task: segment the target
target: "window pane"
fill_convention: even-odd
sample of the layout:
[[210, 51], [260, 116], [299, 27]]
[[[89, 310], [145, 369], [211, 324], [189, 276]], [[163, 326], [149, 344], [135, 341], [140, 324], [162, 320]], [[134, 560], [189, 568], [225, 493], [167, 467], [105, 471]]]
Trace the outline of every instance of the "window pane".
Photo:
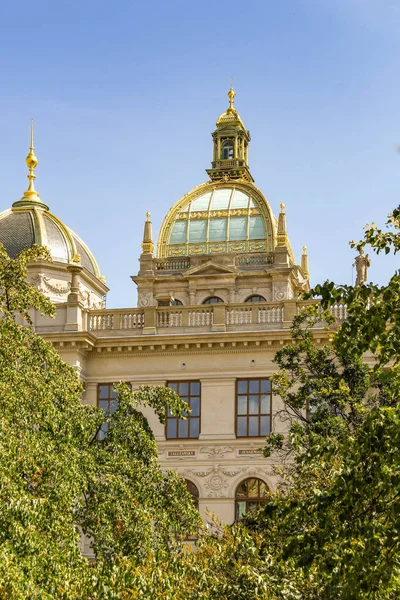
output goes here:
[[189, 242], [199, 242], [206, 241], [206, 237], [207, 221], [205, 220], [191, 220], [189, 230]]
[[214, 191], [211, 203], [210, 210], [227, 209], [229, 204], [230, 197], [232, 192], [232, 188], [221, 188], [223, 189], [218, 189]]
[[191, 397], [190, 404], [191, 411], [192, 411], [190, 416], [193, 417], [199, 416], [200, 404], [200, 398], [198, 397]]
[[[187, 382], [181, 382], [179, 385], [179, 394], [182, 398], [184, 396], [188, 396], [189, 392], [189, 386]], [[187, 400], [185, 397], [185, 401]]]
[[109, 386], [107, 385], [100, 385], [99, 388], [99, 398], [108, 398], [109, 394]]
[[167, 422], [167, 437], [170, 438], [176, 438], [176, 428], [177, 420], [175, 419], [168, 419]]
[[248, 381], [246, 380], [240, 380], [242, 381], [238, 381], [238, 393], [241, 394], [246, 394], [247, 392], [247, 387]]
[[113, 389], [113, 386], [110, 386], [110, 397], [112, 398], [116, 398], [118, 397], [118, 393]]
[[271, 384], [270, 380], [264, 379], [265, 380], [261, 380], [261, 392], [270, 392], [271, 390]]
[[175, 383], [169, 382], [168, 385], [168, 387], [176, 392], [177, 392], [178, 386], [178, 384], [174, 382]]
[[259, 412], [259, 396], [257, 395], [252, 395], [250, 396], [249, 397], [249, 414], [258, 414]]
[[257, 502], [247, 502], [247, 511], [253, 511], [257, 509], [259, 505], [259, 503]]
[[249, 240], [258, 239], [265, 239], [265, 233], [263, 219], [261, 216], [251, 216], [249, 224]]
[[237, 422], [237, 435], [240, 436], [246, 436], [247, 434], [247, 417], [238, 417]]
[[259, 380], [250, 380], [250, 393], [255, 394], [259, 392]]
[[247, 217], [237, 217], [230, 219], [229, 228], [229, 240], [246, 240], [247, 234]]
[[199, 418], [191, 418], [190, 421], [190, 438], [198, 438], [199, 434]]
[[190, 393], [193, 395], [200, 395], [200, 383], [198, 382], [191, 382], [190, 385]]
[[215, 219], [211, 219], [209, 223], [209, 241], [222, 241], [226, 240], [227, 232], [227, 219], [221, 218], [217, 218]]
[[262, 436], [266, 436], [270, 434], [270, 417], [268, 416], [262, 416], [260, 419], [260, 435]]
[[260, 497], [267, 497], [269, 494], [269, 490], [267, 486], [264, 482], [260, 481], [260, 491], [259, 493]]
[[188, 422], [187, 420], [179, 419], [178, 422], [178, 436], [179, 438], [183, 438], [188, 437]]
[[249, 197], [242, 192], [238, 190], [235, 190], [231, 201], [230, 208], [247, 208], [248, 206], [249, 201]]
[[191, 212], [194, 212], [208, 210], [209, 203], [211, 195], [211, 192], [204, 194], [195, 200], [191, 202]]
[[248, 492], [248, 494], [247, 494], [249, 498], [258, 498], [259, 494], [259, 480], [255, 478], [250, 478], [252, 479], [247, 480]]
[[259, 436], [258, 427], [258, 417], [249, 417], [249, 436]]
[[267, 395], [262, 395], [261, 398], [261, 414], [269, 414], [270, 412], [270, 396], [269, 394]]
[[247, 396], [238, 396], [238, 414], [247, 414]]
[[236, 495], [237, 497], [241, 497], [246, 498], [247, 496], [247, 480], [245, 480], [245, 481], [241, 483], [237, 490]]
[[112, 414], [117, 410], [118, 406], [118, 400], [115, 400], [110, 403], [111, 410], [111, 414]]
[[108, 429], [107, 425], [103, 425], [98, 435], [98, 437], [101, 441], [102, 440], [106, 438], [107, 431]]
[[[186, 411], [185, 408], [182, 412], [183, 416], [187, 417], [188, 415], [187, 409]], [[186, 397], [182, 397], [184, 398], [180, 398], [188, 405], [188, 398]]]
[[177, 243], [179, 244], [186, 243], [187, 229], [187, 223], [186, 219], [181, 221], [175, 221], [171, 234], [169, 242], [172, 244]]
[[99, 400], [99, 408], [103, 410], [104, 412], [108, 412], [109, 408], [109, 404], [108, 400]]
[[236, 519], [238, 520], [246, 514], [246, 502], [242, 501], [238, 501], [237, 503], [236, 501]]

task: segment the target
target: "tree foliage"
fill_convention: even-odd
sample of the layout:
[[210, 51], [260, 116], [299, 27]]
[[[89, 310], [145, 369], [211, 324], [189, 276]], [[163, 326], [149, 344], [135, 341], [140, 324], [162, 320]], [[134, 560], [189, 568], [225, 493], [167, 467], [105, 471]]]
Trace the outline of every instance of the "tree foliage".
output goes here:
[[[106, 416], [96, 407], [82, 404], [82, 388], [74, 369], [62, 361], [55, 350], [28, 327], [19, 326], [13, 317], [19, 312], [29, 321], [29, 310], [32, 306], [46, 314], [53, 314], [53, 308], [47, 299], [26, 282], [27, 262], [49, 258], [46, 250], [34, 247], [12, 261], [0, 247], [0, 300], [3, 316], [0, 320], [0, 581], [0, 597], [13, 599], [104, 598], [118, 597], [113, 585], [119, 561], [128, 557], [132, 568], [138, 568], [162, 557], [165, 562], [177, 546], [176, 536], [195, 531], [199, 524], [199, 516], [185, 487], [172, 472], [163, 475], [158, 465], [156, 443], [148, 423], [138, 408], [140, 403], [150, 405], [164, 419], [167, 406], [178, 416], [186, 406], [173, 391], [162, 388], [142, 388], [134, 395], [124, 383], [117, 386], [119, 397], [117, 409], [105, 419], [112, 424], [104, 440], [97, 435]], [[90, 565], [79, 550], [80, 531], [90, 536], [97, 560], [95, 565]]]

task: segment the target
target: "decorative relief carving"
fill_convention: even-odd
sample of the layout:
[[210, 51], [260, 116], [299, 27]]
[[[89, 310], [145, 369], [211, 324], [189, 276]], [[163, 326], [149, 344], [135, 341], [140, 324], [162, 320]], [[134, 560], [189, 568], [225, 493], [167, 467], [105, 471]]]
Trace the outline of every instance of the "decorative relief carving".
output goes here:
[[226, 455], [225, 454], [234, 452], [234, 448], [230, 446], [208, 446], [210, 447], [205, 447], [201, 448], [200, 452], [206, 454], [208, 458], [212, 459], [213, 458], [222, 458]]
[[223, 497], [227, 497], [227, 490], [229, 486], [228, 479], [226, 478], [235, 476], [243, 470], [242, 468], [236, 469], [227, 469], [223, 468], [219, 465], [215, 465], [211, 470], [201, 470], [189, 469], [186, 471], [197, 476], [206, 478], [204, 487], [208, 492], [208, 497], [215, 497], [219, 498]]
[[275, 283], [274, 286], [274, 300], [279, 301], [285, 300], [288, 299], [288, 286], [286, 282], [281, 282], [283, 283]]
[[139, 292], [138, 303], [139, 307], [149, 307], [152, 299], [152, 294], [151, 292], [145, 293], [141, 292], [140, 294]]
[[37, 283], [39, 288], [42, 291], [49, 291], [53, 294], [60, 297], [65, 295], [69, 293], [71, 285], [68, 281], [66, 286], [64, 287], [59, 284], [52, 283], [50, 278], [42, 274], [39, 274], [31, 279], [32, 283]]

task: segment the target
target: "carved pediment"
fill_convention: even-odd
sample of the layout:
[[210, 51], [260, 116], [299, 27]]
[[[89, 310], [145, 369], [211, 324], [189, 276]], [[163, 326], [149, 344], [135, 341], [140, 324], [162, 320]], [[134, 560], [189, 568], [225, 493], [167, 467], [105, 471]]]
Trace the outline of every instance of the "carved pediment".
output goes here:
[[185, 276], [190, 276], [199, 275], [203, 276], [212, 275], [230, 275], [234, 274], [236, 275], [239, 271], [239, 269], [233, 266], [228, 266], [220, 264], [212, 260], [207, 261], [207, 262], [187, 270], [185, 273]]

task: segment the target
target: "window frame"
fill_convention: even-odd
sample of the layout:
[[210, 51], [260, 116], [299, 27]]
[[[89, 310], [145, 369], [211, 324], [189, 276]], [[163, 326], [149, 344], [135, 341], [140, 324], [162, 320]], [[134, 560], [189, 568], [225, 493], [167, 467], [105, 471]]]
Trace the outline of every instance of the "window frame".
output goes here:
[[[271, 495], [271, 490], [268, 484], [264, 480], [259, 477], [247, 477], [240, 482], [236, 487], [235, 492], [235, 522], [237, 522], [246, 515], [253, 510], [248, 508], [248, 503], [257, 503], [255, 510], [259, 510], [262, 505], [267, 502]], [[238, 497], [238, 491], [241, 485], [251, 480], [256, 480], [258, 487], [258, 496], [247, 496], [243, 498]], [[238, 506], [239, 502], [244, 502], [246, 507], [245, 511], [243, 515], [239, 517], [238, 512]], [[267, 491], [267, 496], [260, 496], [260, 484], [264, 485]]]
[[[114, 397], [110, 396], [113, 391], [113, 387], [115, 386], [115, 382], [110, 383], [108, 382], [101, 383], [97, 383], [97, 409], [103, 410], [99, 402], [107, 400], [108, 408], [108, 413], [104, 412], [105, 418], [112, 414], [111, 409], [112, 402], [118, 402], [118, 394]], [[110, 428], [110, 423], [104, 422], [97, 435], [98, 440], [103, 440], [106, 438]], [[108, 394], [107, 398], [100, 398], [100, 389], [103, 385], [108, 387]], [[107, 429], [103, 429], [106, 425]]]
[[[256, 303], [267, 302], [267, 300], [262, 295], [258, 294], [251, 294], [245, 301], [245, 303]], [[257, 298], [257, 300], [254, 299]]]
[[[201, 381], [196, 379], [192, 380], [184, 379], [186, 380], [171, 380], [166, 382], [166, 387], [168, 387], [172, 384], [178, 384], [178, 391], [175, 392], [182, 398], [179, 393], [180, 384], [188, 384], [188, 394], [184, 396], [188, 398], [189, 402], [187, 406], [191, 407], [190, 401], [192, 397], [199, 398], [199, 414], [195, 416], [195, 415], [188, 414], [186, 418], [188, 425], [188, 435], [183, 437], [178, 437], [179, 431], [179, 421], [184, 419], [168, 415], [168, 408], [166, 412], [165, 435], [166, 440], [198, 440], [201, 432]], [[195, 437], [190, 437], [190, 431], [191, 419], [195, 419], [198, 420], [198, 435]], [[169, 437], [168, 432], [168, 422], [175, 419], [176, 423], [176, 437]], [[199, 385], [199, 394], [191, 394], [191, 384], [198, 383]]]
[[[224, 303], [224, 300], [218, 296], [210, 296], [203, 300], [202, 304], [205, 305], [209, 304], [207, 305], [219, 304]], [[213, 303], [212, 299], [213, 300], [216, 299]]]
[[[245, 377], [243, 378], [237, 378], [235, 384], [235, 434], [238, 439], [260, 438], [264, 438], [271, 434], [272, 430], [272, 382], [270, 377]], [[241, 414], [238, 411], [239, 396], [247, 395], [247, 411], [249, 410], [249, 397], [251, 396], [258, 395], [258, 413], [250, 413], [248, 412]], [[259, 383], [259, 393], [250, 393], [250, 381], [256, 381], [260, 382], [264, 380], [270, 381], [270, 392], [261, 392], [261, 383]], [[258, 429], [259, 435], [249, 435], [249, 417], [258, 417]], [[238, 435], [238, 417], [247, 417], [246, 428], [246, 435]], [[269, 416], [269, 432], [266, 434], [260, 434], [261, 424], [261, 416]], [[261, 413], [261, 396], [269, 394], [269, 413]], [[246, 394], [239, 394], [239, 383], [246, 380], [248, 383]]]

